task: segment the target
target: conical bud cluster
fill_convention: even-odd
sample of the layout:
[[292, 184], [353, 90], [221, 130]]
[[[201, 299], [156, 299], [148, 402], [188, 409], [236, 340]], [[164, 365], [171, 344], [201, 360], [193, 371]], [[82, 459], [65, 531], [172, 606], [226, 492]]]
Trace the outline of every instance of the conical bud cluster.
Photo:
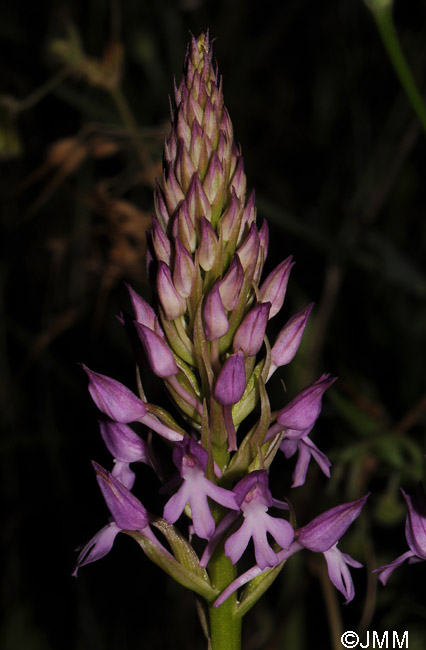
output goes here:
[[[222, 83], [212, 63], [212, 50], [208, 34], [203, 34], [197, 39], [192, 37], [186, 57], [184, 74], [179, 86], [175, 85], [171, 132], [165, 143], [163, 181], [157, 185], [151, 239], [151, 273], [154, 277], [158, 296], [159, 312], [166, 339], [178, 360], [180, 372], [175, 381], [187, 387], [198, 401], [217, 399], [222, 390], [215, 391], [215, 385], [220, 374], [222, 383], [229, 384], [229, 395], [233, 395], [232, 382], [249, 386], [255, 365], [253, 359], [262, 346], [271, 305], [269, 298], [271, 292], [279, 293], [284, 280], [286, 285], [291, 264], [286, 265], [284, 274], [279, 267], [262, 294], [258, 286], [267, 252], [268, 236], [266, 222], [259, 231], [257, 226], [254, 192], [246, 198], [246, 180], [241, 152], [234, 140], [232, 124], [223, 100]], [[239, 350], [243, 351], [245, 363], [239, 364], [240, 376], [226, 377], [227, 357]], [[185, 411], [195, 424], [200, 422], [200, 415], [186, 407]], [[243, 410], [244, 415], [254, 407], [253, 397]], [[264, 380], [268, 376], [264, 367]]]

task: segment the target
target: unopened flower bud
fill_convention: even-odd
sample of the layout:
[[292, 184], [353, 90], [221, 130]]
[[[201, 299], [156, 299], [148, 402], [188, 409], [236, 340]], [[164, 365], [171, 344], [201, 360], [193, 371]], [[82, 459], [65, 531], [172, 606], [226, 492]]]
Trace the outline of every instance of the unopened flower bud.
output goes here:
[[225, 184], [225, 180], [222, 166], [216, 151], [213, 151], [210, 160], [206, 176], [203, 181], [203, 188], [212, 207], [213, 214], [211, 219], [215, 220], [216, 215], [220, 214], [221, 210]]
[[114, 520], [119, 528], [123, 530], [143, 530], [149, 523], [148, 513], [137, 498], [123, 486], [120, 481], [98, 464], [92, 461], [92, 464], [96, 472], [96, 477], [103, 496]]
[[201, 241], [198, 250], [198, 261], [203, 270], [208, 271], [213, 267], [217, 259], [219, 242], [215, 232], [209, 221], [205, 217], [201, 217]]
[[155, 331], [160, 330], [161, 334], [159, 334], [164, 336], [164, 334], [158, 326], [158, 320], [154, 310], [149, 303], [142, 298], [130, 285], [126, 284], [126, 285], [132, 305], [136, 321], [146, 326]]
[[246, 192], [246, 177], [244, 171], [244, 164], [242, 156], [239, 156], [239, 158], [236, 169], [233, 175], [231, 183], [231, 187], [235, 190], [236, 195], [241, 199], [244, 200]]
[[[255, 201], [255, 192], [256, 191], [252, 190], [249, 197], [246, 205], [244, 209], [241, 221], [241, 233], [245, 229], [249, 229], [252, 223], [256, 221], [256, 213], [257, 213]], [[259, 232], [259, 238], [260, 236], [260, 230]]]
[[233, 347], [234, 351], [239, 349], [243, 350], [244, 354], [248, 356], [255, 356], [262, 346], [265, 334], [265, 331], [268, 320], [271, 304], [268, 302], [258, 304], [247, 313], [237, 330], [233, 342]]
[[206, 217], [211, 222], [211, 206], [201, 183], [198, 172], [193, 177], [186, 199], [189, 213], [195, 221], [202, 216]]
[[[255, 223], [252, 223], [248, 234], [242, 245], [238, 248], [237, 253], [244, 271], [248, 269], [258, 257], [259, 247], [259, 240], [258, 231]], [[267, 301], [268, 297], [261, 296], [262, 300]]]
[[270, 319], [279, 312], [283, 304], [286, 292], [290, 272], [293, 265], [292, 260], [292, 256], [290, 256], [278, 265], [268, 276], [262, 284], [260, 288], [260, 296], [262, 300], [271, 302]]
[[179, 370], [177, 366], [172, 353], [165, 340], [159, 336], [153, 331], [142, 324], [135, 322], [135, 326], [142, 342], [146, 354], [153, 372], [158, 376], [164, 378], [170, 377], [178, 373]]
[[259, 230], [259, 236], [260, 248], [262, 252], [263, 261], [265, 261], [268, 253], [269, 239], [269, 231], [267, 221], [266, 223], [266, 219]]
[[294, 429], [300, 431], [305, 431], [313, 426], [320, 413], [322, 397], [325, 391], [336, 381], [336, 377], [331, 377], [327, 374], [323, 374], [317, 381], [297, 395], [289, 404], [280, 411], [276, 422], [287, 429]]
[[155, 213], [157, 218], [163, 229], [166, 229], [169, 222], [169, 215], [166, 204], [163, 191], [159, 184], [158, 180], [156, 180], [156, 190], [154, 193], [154, 199]]
[[82, 363], [82, 366], [89, 378], [89, 392], [98, 409], [112, 420], [122, 423], [135, 422], [146, 415], [146, 408], [144, 403], [128, 388], [116, 380], [91, 370]]
[[174, 237], [179, 237], [188, 252], [192, 254], [195, 250], [197, 245], [197, 237], [195, 228], [191, 218], [188, 212], [186, 201], [183, 201], [178, 210], [174, 219], [172, 232]]
[[186, 298], [191, 294], [194, 278], [194, 263], [190, 254], [183, 245], [179, 237], [176, 237], [175, 242], [175, 255], [173, 277], [173, 283], [176, 290], [182, 298]]
[[185, 145], [183, 140], [179, 140], [177, 154], [174, 167], [177, 179], [184, 193], [188, 190], [190, 184], [193, 176], [193, 175], [198, 172]]
[[243, 395], [246, 387], [246, 382], [244, 360], [243, 352], [240, 350], [227, 358], [219, 373], [214, 390], [214, 397], [222, 405], [227, 406], [237, 404]]
[[220, 228], [224, 242], [228, 242], [231, 238], [237, 228], [239, 228], [240, 215], [241, 211], [241, 201], [237, 196], [234, 189], [232, 189], [231, 199], [226, 209], [222, 215], [220, 221]]
[[236, 253], [232, 259], [231, 263], [227, 272], [223, 278], [219, 283], [219, 290], [224, 307], [230, 311], [235, 307], [244, 279], [244, 270], [238, 255]]
[[307, 321], [313, 306], [313, 302], [291, 318], [279, 333], [275, 342], [271, 350], [271, 365], [268, 379], [277, 367], [284, 366], [292, 361], [298, 349], [306, 326]]
[[174, 286], [171, 275], [170, 268], [165, 263], [160, 262], [158, 267], [157, 276], [157, 290], [161, 304], [165, 313], [167, 320], [174, 320], [184, 313], [186, 308], [185, 300], [181, 297]]
[[152, 216], [152, 226], [151, 233], [152, 244], [154, 248], [156, 259], [165, 263], [169, 265], [171, 261], [171, 248], [170, 241], [167, 236], [163, 229], [156, 218]]
[[206, 297], [203, 311], [204, 327], [206, 338], [211, 341], [219, 338], [225, 334], [229, 327], [228, 319], [222, 302], [219, 290], [218, 280], [213, 286]]
[[356, 518], [358, 517], [369, 495], [368, 494], [357, 500], [347, 503], [339, 505], [325, 512], [317, 517], [308, 524], [299, 530], [297, 538], [299, 543], [303, 546], [313, 551], [320, 552], [326, 551], [336, 544]]
[[167, 208], [169, 215], [173, 214], [185, 197], [176, 177], [172, 164], [170, 163], [167, 168], [164, 175], [164, 195]]

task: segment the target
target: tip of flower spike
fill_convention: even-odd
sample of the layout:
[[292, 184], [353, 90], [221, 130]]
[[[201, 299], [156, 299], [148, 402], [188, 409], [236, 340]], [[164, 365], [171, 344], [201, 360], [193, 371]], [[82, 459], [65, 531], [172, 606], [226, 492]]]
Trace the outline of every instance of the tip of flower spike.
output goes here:
[[201, 32], [196, 39], [191, 33], [191, 52], [194, 56], [197, 52], [202, 59], [205, 53], [210, 53], [210, 59], [211, 57], [211, 45], [209, 31], [207, 28], [206, 32]]

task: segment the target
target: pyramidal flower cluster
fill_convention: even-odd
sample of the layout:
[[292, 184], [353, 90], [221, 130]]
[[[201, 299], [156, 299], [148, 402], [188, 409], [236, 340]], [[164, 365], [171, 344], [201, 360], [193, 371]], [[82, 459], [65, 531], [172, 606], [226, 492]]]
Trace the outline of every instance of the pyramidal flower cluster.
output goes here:
[[[275, 499], [267, 482], [272, 461], [284, 462], [297, 454], [292, 486], [304, 485], [310, 460], [314, 460], [328, 477], [330, 462], [309, 437], [319, 415], [323, 395], [336, 379], [325, 374], [277, 412], [271, 413], [266, 387], [274, 371], [293, 361], [313, 305], [309, 305], [284, 324], [271, 347], [266, 335], [269, 320], [280, 315], [293, 262], [289, 256], [264, 278], [263, 269], [268, 250], [268, 227], [257, 222], [254, 192], [248, 193], [241, 150], [234, 140], [232, 124], [223, 100], [222, 81], [212, 63], [212, 47], [207, 33], [189, 42], [182, 81], [174, 90], [171, 132], [165, 143], [163, 180], [157, 184], [150, 240], [149, 273], [154, 289], [154, 302], [150, 304], [129, 287], [133, 315], [131, 325], [141, 346], [137, 356], [164, 382], [171, 410], [150, 403], [139, 381], [138, 395], [116, 380], [83, 367], [88, 375], [90, 393], [100, 413], [100, 433], [114, 460], [111, 473], [94, 463], [97, 479], [112, 518], [81, 550], [76, 569], [108, 554], [119, 531], [132, 536], [150, 558], [182, 584], [204, 597], [210, 608], [218, 607], [242, 586], [249, 583], [251, 603], [266, 589], [260, 577], [278, 573], [289, 556], [303, 548], [325, 556], [331, 580], [349, 602], [354, 593], [348, 566], [361, 566], [337, 547], [340, 538], [361, 511], [367, 497], [330, 509], [303, 527], [297, 529], [287, 503]], [[157, 515], [148, 512], [133, 492], [136, 462], [145, 464], [161, 478], [165, 510]], [[156, 457], [158, 450], [169, 455], [176, 474], [164, 477]], [[256, 565], [239, 577], [237, 562], [252, 548]], [[225, 586], [214, 576], [219, 557], [232, 568]], [[257, 406], [259, 418], [249, 429], [244, 421]], [[188, 523], [189, 537], [181, 534]]]

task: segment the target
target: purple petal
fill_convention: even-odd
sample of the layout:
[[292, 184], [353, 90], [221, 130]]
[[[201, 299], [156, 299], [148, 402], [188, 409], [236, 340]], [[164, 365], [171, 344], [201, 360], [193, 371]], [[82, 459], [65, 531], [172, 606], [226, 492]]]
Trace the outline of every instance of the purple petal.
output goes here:
[[209, 221], [205, 217], [201, 217], [201, 238], [200, 245], [198, 249], [198, 260], [201, 267], [206, 271], [210, 270], [214, 266], [218, 252], [218, 240], [215, 232]]
[[426, 511], [424, 493], [420, 492], [419, 497], [412, 497], [406, 493], [401, 489], [403, 495], [407, 504], [408, 509], [405, 529], [407, 542], [413, 554], [423, 559], [426, 559]]
[[104, 419], [101, 419], [99, 424], [101, 435], [108, 450], [115, 459], [129, 463], [139, 461], [150, 464], [146, 443], [128, 425]]
[[[252, 223], [248, 234], [244, 242], [237, 251], [238, 257], [245, 272], [257, 259], [260, 245], [259, 241], [258, 230], [255, 223]], [[262, 301], [271, 301], [266, 297], [262, 297]]]
[[287, 520], [266, 515], [267, 518], [265, 522], [266, 529], [272, 536], [282, 549], [288, 550], [294, 538], [294, 529]]
[[173, 453], [173, 459], [180, 472], [183, 482], [177, 493], [170, 498], [164, 509], [164, 518], [170, 523], [174, 523], [181, 515], [187, 503], [189, 503], [195, 532], [199, 537], [208, 539], [212, 536], [215, 526], [208, 503], [207, 496], [227, 508], [238, 510], [234, 493], [218, 486], [207, 479], [204, 474], [208, 461], [208, 453], [202, 446], [191, 439], [187, 439], [181, 442], [176, 443]]
[[100, 559], [108, 554], [112, 547], [116, 536], [121, 531], [114, 521], [99, 530], [94, 536], [82, 549], [78, 557], [76, 567], [72, 575], [77, 576], [78, 569], [82, 566]]
[[89, 391], [91, 396], [99, 410], [106, 415], [112, 420], [122, 423], [127, 423], [136, 421], [145, 416], [146, 412], [146, 408], [143, 402], [131, 391], [121, 383], [111, 378], [93, 371], [82, 364], [83, 368], [89, 376]]
[[224, 308], [220, 294], [218, 281], [217, 281], [206, 296], [203, 313], [204, 326], [206, 337], [210, 342], [221, 337], [228, 331], [229, 324], [226, 312]]
[[191, 490], [191, 493], [189, 501], [190, 505], [193, 524], [196, 534], [203, 539], [210, 539], [210, 538], [214, 532], [215, 527], [215, 523], [208, 504], [206, 492], [202, 490]]
[[260, 295], [262, 302], [271, 302], [271, 310], [269, 316], [270, 319], [279, 312], [283, 304], [286, 292], [289, 276], [291, 269], [294, 265], [292, 262], [292, 256], [290, 256], [278, 265], [268, 276], [260, 287]]
[[[279, 563], [278, 557], [271, 547], [267, 538], [267, 529], [263, 520], [260, 526], [254, 525], [252, 531], [256, 562], [261, 569], [265, 569], [268, 567], [272, 567]], [[287, 548], [291, 542], [290, 538]], [[293, 537], [295, 532], [291, 529], [293, 533]]]
[[230, 558], [234, 565], [240, 559], [247, 547], [252, 537], [253, 531], [250, 523], [244, 520], [240, 528], [227, 539], [225, 543], [225, 555]]
[[234, 351], [241, 349], [248, 356], [255, 356], [260, 349], [263, 343], [267, 323], [271, 306], [270, 302], [264, 302], [257, 305], [247, 313], [236, 331], [233, 342], [233, 347]]
[[343, 594], [346, 599], [345, 604], [347, 604], [354, 598], [354, 588], [352, 579], [347, 564], [359, 568], [363, 566], [346, 554], [343, 554], [335, 545], [324, 553], [328, 568], [329, 577], [334, 586]]
[[239, 507], [237, 504], [234, 492], [230, 490], [218, 486], [205, 478], [205, 491], [207, 495], [213, 500], [223, 506], [230, 509], [239, 511]]
[[302, 431], [312, 427], [319, 415], [321, 408], [321, 403], [323, 394], [337, 379], [325, 374], [298, 395], [285, 407], [280, 412], [276, 421], [282, 426], [289, 429], [295, 429]]
[[220, 221], [220, 232], [224, 241], [227, 242], [231, 239], [232, 235], [235, 233], [235, 229], [239, 227], [239, 222], [241, 214], [242, 205], [236, 194], [234, 189], [232, 189], [230, 202], [229, 202], [227, 207], [221, 216]]
[[330, 469], [331, 464], [326, 455], [321, 452], [309, 438], [310, 437], [306, 436], [298, 439], [284, 439], [279, 447], [283, 451], [286, 458], [290, 458], [298, 449], [299, 453], [298, 458], [292, 477], [293, 481], [292, 487], [298, 487], [304, 484], [310, 460], [312, 456], [328, 478], [330, 475]]
[[158, 376], [164, 378], [170, 377], [180, 372], [171, 351], [165, 340], [152, 330], [140, 323], [135, 322], [135, 325], [151, 367], [154, 373]]
[[171, 261], [171, 248], [170, 241], [167, 236], [165, 232], [156, 218], [152, 216], [152, 227], [150, 234], [151, 239], [157, 261], [161, 261], [169, 265]]
[[185, 468], [189, 466], [190, 468], [196, 465], [204, 472], [206, 470], [208, 462], [208, 453], [204, 447], [193, 439], [187, 437], [174, 445], [173, 452], [173, 461], [178, 469], [183, 479], [185, 476]]
[[134, 484], [136, 476], [134, 472], [130, 468], [130, 464], [125, 462], [119, 461], [115, 461], [111, 474], [116, 478], [129, 490], [131, 490]]
[[96, 473], [96, 477], [106, 503], [114, 520], [119, 528], [123, 530], [141, 530], [149, 525], [148, 513], [137, 498], [118, 480], [98, 464], [92, 461]]
[[173, 283], [170, 270], [167, 264], [160, 262], [158, 266], [157, 277], [157, 292], [167, 320], [174, 320], [184, 313], [186, 308], [186, 303], [176, 290]]
[[223, 405], [233, 405], [239, 402], [244, 393], [246, 386], [246, 382], [244, 360], [243, 352], [240, 350], [227, 358], [219, 373], [214, 390], [214, 396], [217, 401]]
[[303, 546], [313, 551], [324, 552], [334, 546], [353, 522], [359, 515], [369, 495], [369, 493], [363, 497], [352, 502], [342, 504], [327, 511], [317, 517], [308, 524], [299, 530], [298, 537], [298, 542]]
[[227, 310], [231, 311], [235, 307], [244, 279], [244, 271], [238, 255], [234, 255], [232, 259], [231, 263], [227, 272], [219, 284], [219, 290], [223, 305]]
[[275, 342], [271, 350], [271, 368], [269, 372], [268, 379], [272, 374], [276, 367], [280, 367], [286, 365], [292, 361], [299, 347], [306, 325], [309, 316], [313, 306], [313, 303], [293, 316], [279, 333]]
[[278, 544], [287, 550], [294, 538], [294, 531], [292, 527], [287, 521], [270, 516], [267, 512], [269, 506], [273, 504], [273, 499], [268, 486], [268, 478], [266, 470], [257, 470], [244, 477], [234, 488], [237, 502], [240, 506], [244, 516], [244, 520], [239, 530], [229, 537], [225, 544], [225, 554], [230, 557], [233, 563], [238, 561], [248, 544], [249, 540], [253, 539], [256, 560], [259, 567], [263, 569], [276, 565], [279, 561], [276, 554], [271, 547], [267, 537], [267, 533], [271, 534]]
[[259, 500], [268, 507], [272, 506], [273, 501], [271, 493], [268, 486], [268, 475], [266, 470], [256, 470], [251, 472], [244, 477], [234, 486], [233, 490], [236, 496], [236, 502], [240, 507], [248, 494], [256, 488], [256, 494], [250, 494], [249, 500], [252, 500], [253, 496]]
[[179, 237], [175, 237], [175, 255], [173, 275], [173, 283], [177, 291], [182, 298], [187, 298], [191, 293], [195, 272], [194, 263], [190, 254], [183, 245]]
[[178, 520], [182, 513], [189, 500], [189, 488], [184, 481], [180, 487], [178, 491], [169, 499], [165, 505], [163, 513], [163, 517], [167, 520], [169, 524], [173, 524]]
[[136, 321], [145, 325], [154, 331], [157, 326], [157, 317], [152, 307], [129, 285], [125, 283], [127, 290], [128, 290]]
[[384, 565], [373, 570], [373, 573], [380, 572], [379, 576], [378, 576], [383, 585], [387, 585], [386, 584], [389, 578], [393, 571], [407, 560], [411, 558], [415, 557], [412, 551], [408, 551], [397, 558], [391, 563]]

